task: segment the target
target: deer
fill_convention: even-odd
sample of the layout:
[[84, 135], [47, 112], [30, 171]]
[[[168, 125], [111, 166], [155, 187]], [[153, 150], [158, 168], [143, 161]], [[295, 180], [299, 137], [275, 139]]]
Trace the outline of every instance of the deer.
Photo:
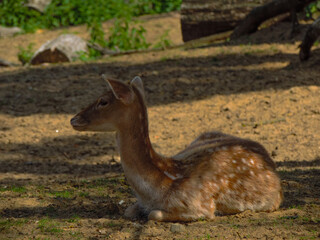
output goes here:
[[136, 203], [128, 207], [124, 213], [124, 217], [133, 220], [146, 216], [148, 220], [180, 222], [193, 221], [199, 219], [212, 219], [219, 215], [237, 214], [247, 210], [255, 212], [271, 212], [277, 210], [283, 200], [283, 196], [280, 179], [275, 170], [276, 166], [265, 148], [260, 144], [254, 141], [240, 138], [217, 131], [203, 133], [182, 151], [171, 157], [162, 156], [154, 150], [149, 137], [148, 120], [143, 83], [140, 77], [136, 77], [127, 83], [102, 76], [107, 83], [107, 89], [94, 102], [74, 116], [70, 121], [73, 128], [78, 131], [116, 132], [116, 137], [121, 163], [125, 176], [137, 199]]

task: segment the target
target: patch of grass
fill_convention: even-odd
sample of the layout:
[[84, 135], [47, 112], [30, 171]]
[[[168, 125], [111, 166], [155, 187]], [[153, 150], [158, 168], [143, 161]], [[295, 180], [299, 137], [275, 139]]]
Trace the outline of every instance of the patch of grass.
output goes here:
[[66, 221], [69, 223], [78, 223], [80, 219], [81, 218], [77, 215], [75, 215]]
[[164, 56], [160, 58], [160, 61], [165, 62], [170, 59], [166, 56]]
[[93, 188], [101, 186], [116, 186], [121, 184], [121, 183], [120, 179], [112, 178], [99, 178], [101, 179], [97, 179], [92, 182], [88, 185], [89, 188]]
[[52, 0], [42, 14], [33, 9], [29, 9], [25, 4], [25, 0], [4, 0], [0, 2], [0, 25], [7, 26], [18, 26], [28, 32], [33, 32], [37, 29], [42, 28], [47, 28], [51, 29], [63, 26], [71, 26], [89, 23], [96, 19], [99, 23], [113, 18], [118, 17], [124, 13], [128, 13], [132, 16], [138, 16], [146, 14], [154, 14], [179, 10], [182, 0], [163, 1], [153, 0], [100, 0], [93, 1], [89, 0]]
[[0, 220], [0, 232], [3, 231], [7, 230], [14, 226], [21, 226], [28, 223], [30, 221], [26, 219], [17, 219], [19, 220], [11, 219], [7, 219], [5, 220]]
[[24, 193], [28, 191], [27, 190], [25, 187], [21, 186], [13, 186], [11, 189], [12, 192], [20, 193]]
[[83, 191], [79, 193], [79, 197], [84, 197], [85, 198], [89, 197], [90, 194], [87, 192], [83, 192]]
[[133, 22], [132, 21], [131, 17], [122, 17], [124, 18], [119, 18], [115, 21], [114, 25], [110, 30], [110, 35], [106, 44], [108, 48], [115, 50], [121, 50], [125, 51], [133, 49], [144, 49], [149, 48], [150, 44], [146, 42], [144, 35], [146, 31], [141, 25], [137, 26], [131, 26], [129, 25]]
[[270, 47], [270, 51], [275, 54], [280, 52], [278, 48], [274, 45], [271, 45]]
[[44, 218], [38, 221], [38, 227], [42, 233], [59, 234], [63, 232], [62, 228], [61, 230], [60, 228], [60, 224], [57, 222], [49, 218]]
[[172, 41], [168, 38], [169, 30], [166, 30], [161, 36], [159, 41], [155, 43], [156, 44], [152, 47], [156, 49], [158, 48], [165, 49], [166, 49], [172, 45]]
[[231, 227], [231, 228], [238, 229], [240, 228], [240, 225], [236, 224], [232, 224]]
[[0, 192], [11, 191], [17, 193], [26, 193], [27, 191], [27, 189], [23, 186], [3, 186], [1, 187], [0, 188]]
[[34, 43], [30, 43], [27, 47], [28, 48], [24, 48], [20, 46], [19, 47], [18, 58], [20, 62], [24, 65], [28, 64], [31, 60], [31, 59], [34, 54], [34, 49], [33, 51]]
[[[303, 206], [301, 205], [296, 205], [298, 206], [294, 205], [288, 208], [291, 209], [297, 209], [302, 210], [303, 208]], [[278, 171], [281, 172], [287, 172], [285, 171]]]
[[56, 191], [50, 193], [55, 197], [58, 198], [70, 199], [74, 197], [74, 193], [75, 192], [66, 190], [64, 191]]

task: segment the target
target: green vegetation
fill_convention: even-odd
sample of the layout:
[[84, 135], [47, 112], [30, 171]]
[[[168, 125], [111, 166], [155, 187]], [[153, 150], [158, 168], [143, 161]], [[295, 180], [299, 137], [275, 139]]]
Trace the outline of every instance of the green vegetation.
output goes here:
[[34, 43], [30, 43], [27, 47], [28, 48], [24, 48], [20, 46], [19, 48], [18, 57], [19, 61], [24, 65], [29, 63], [30, 62], [32, 57], [34, 53], [33, 47], [34, 45]]
[[160, 38], [160, 40], [152, 47], [154, 48], [158, 48], [165, 49], [171, 46], [172, 44], [172, 43], [168, 36], [169, 30], [167, 30]]
[[51, 193], [54, 197], [59, 198], [70, 199], [75, 196], [74, 195], [73, 191], [69, 191], [65, 190], [66, 191], [56, 191]]
[[126, 17], [126, 18], [117, 18], [114, 24], [114, 27], [111, 28], [111, 34], [108, 39], [107, 44], [108, 48], [115, 50], [119, 49], [120, 50], [140, 49], [144, 49], [148, 48], [150, 44], [147, 43], [145, 39], [144, 34], [146, 31], [141, 25], [136, 28], [137, 27], [130, 27], [130, 22], [132, 22], [130, 18]]
[[163, 1], [153, 0], [99, 0], [95, 1], [87, 0], [53, 0], [49, 6], [48, 5], [43, 14], [40, 13], [35, 10], [27, 8], [24, 4], [25, 0], [4, 0], [0, 2], [0, 25], [9, 26], [15, 26], [20, 27], [27, 32], [32, 32], [37, 29], [46, 28], [50, 29], [65, 26], [69, 26], [83, 24], [89, 24], [96, 21], [101, 22], [114, 18], [120, 18], [124, 16], [138, 16], [146, 14], [154, 14], [168, 12], [178, 10], [181, 4], [181, 0], [167, 0]]
[[313, 2], [308, 5], [305, 10], [306, 10], [306, 17], [308, 18], [312, 18], [314, 13], [319, 12], [320, 10], [320, 2], [319, 0], [314, 2]]
[[[89, 42], [91, 46], [88, 53], [84, 52], [78, 52], [78, 58], [82, 61], [89, 61], [100, 57], [102, 54], [95, 46], [99, 48], [106, 48], [118, 51], [124, 51], [149, 48], [150, 44], [146, 42], [145, 36], [146, 30], [133, 19], [134, 17], [146, 14], [155, 14], [179, 10], [182, 0], [167, 0], [163, 1], [151, 0], [100, 0], [96, 1], [84, 0], [53, 0], [46, 8], [43, 14], [36, 11], [25, 6], [25, 0], [20, 0], [14, 1], [8, 0], [0, 1], [0, 25], [9, 26], [16, 26], [21, 28], [26, 32], [33, 32], [38, 29], [51, 29], [64, 26], [72, 26], [82, 24], [86, 24], [90, 33], [90, 38]], [[26, 49], [19, 47], [18, 59], [24, 65], [29, 63], [33, 54], [32, 43]], [[105, 39], [105, 34], [102, 26], [102, 22], [113, 18], [115, 18], [114, 26], [110, 30], [110, 35], [108, 39]], [[167, 31], [155, 46], [157, 48], [166, 48], [172, 44], [167, 38], [168, 33]]]
[[63, 231], [64, 230], [60, 229], [60, 224], [52, 219], [46, 217], [40, 220], [39, 220], [38, 224], [38, 228], [39, 228], [41, 232], [46, 233], [56, 234], [57, 233], [62, 233]]
[[23, 225], [28, 223], [28, 220], [26, 219], [16, 219], [18, 220], [12, 219], [5, 219], [7, 220], [0, 219], [0, 232], [7, 230], [14, 226], [21, 227]]
[[11, 191], [17, 193], [25, 193], [27, 191], [25, 187], [21, 186], [6, 186], [4, 187], [0, 187], [0, 192]]

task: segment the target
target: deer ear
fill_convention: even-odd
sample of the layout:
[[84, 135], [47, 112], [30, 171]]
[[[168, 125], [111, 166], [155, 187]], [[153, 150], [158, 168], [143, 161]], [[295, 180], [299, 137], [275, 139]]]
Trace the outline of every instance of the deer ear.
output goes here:
[[125, 84], [119, 81], [108, 79], [106, 80], [110, 87], [113, 93], [116, 98], [117, 99], [121, 101], [126, 105], [128, 105], [132, 103], [134, 99], [134, 94], [130, 88]]
[[138, 91], [139, 91], [143, 98], [145, 98], [145, 94], [142, 80], [139, 76], [134, 77], [131, 81], [130, 84], [130, 85], [136, 87]]

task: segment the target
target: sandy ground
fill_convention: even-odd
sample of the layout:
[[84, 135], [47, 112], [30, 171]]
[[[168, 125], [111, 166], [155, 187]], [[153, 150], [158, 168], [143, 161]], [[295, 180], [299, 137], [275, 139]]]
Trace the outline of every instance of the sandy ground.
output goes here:
[[[290, 23], [282, 23], [236, 41], [191, 49], [177, 49], [107, 58], [89, 63], [56, 64], [27, 67], [0, 68], [0, 239], [316, 239], [320, 238], [320, 72], [319, 64], [320, 56], [318, 47], [314, 47], [311, 59], [305, 63], [300, 63], [297, 54], [299, 45], [306, 27], [301, 27], [301, 32], [292, 39], [288, 38], [290, 31]], [[144, 81], [149, 112], [150, 136], [156, 150], [165, 155], [171, 155], [181, 150], [202, 132], [216, 130], [257, 141], [265, 146], [277, 164], [284, 190], [285, 198], [280, 210], [273, 213], [256, 213], [250, 212], [229, 216], [220, 216], [212, 221], [201, 220], [189, 223], [159, 223], [143, 219], [134, 222], [126, 220], [122, 217], [125, 208], [136, 200], [123, 175], [113, 133], [80, 133], [73, 130], [69, 123], [71, 117], [103, 91], [105, 84], [99, 76], [103, 73], [119, 80], [129, 80], [139, 74]], [[30, 43], [35, 43], [35, 48], [62, 33], [71, 32], [87, 38], [86, 26], [41, 32], [0, 39], [0, 57], [17, 63], [18, 46], [26, 47]], [[141, 22], [147, 30], [147, 40], [154, 44], [167, 29], [174, 45], [181, 43], [179, 14], [173, 13], [154, 17], [144, 17]], [[111, 23], [104, 24], [106, 31]]]

